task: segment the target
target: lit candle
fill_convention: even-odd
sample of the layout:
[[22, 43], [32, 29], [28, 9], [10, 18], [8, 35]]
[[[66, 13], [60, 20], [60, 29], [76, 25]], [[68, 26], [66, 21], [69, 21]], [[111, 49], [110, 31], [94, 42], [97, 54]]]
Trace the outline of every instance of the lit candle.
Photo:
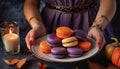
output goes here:
[[13, 33], [12, 32], [11, 28], [10, 27], [9, 33], [4, 35], [3, 38], [3, 40], [5, 47], [6, 52], [10, 52], [14, 53], [18, 52], [18, 51], [19, 47], [18, 49], [19, 45], [18, 47], [19, 43], [19, 36], [17, 34]]

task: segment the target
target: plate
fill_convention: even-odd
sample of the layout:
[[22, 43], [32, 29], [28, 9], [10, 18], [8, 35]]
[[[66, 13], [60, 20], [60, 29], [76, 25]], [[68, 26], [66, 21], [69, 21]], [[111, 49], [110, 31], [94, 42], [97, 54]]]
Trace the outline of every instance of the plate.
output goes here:
[[32, 52], [36, 57], [45, 61], [54, 62], [74, 62], [83, 60], [89, 58], [93, 56], [97, 53], [99, 49], [98, 46], [94, 46], [96, 45], [94, 40], [92, 38], [88, 37], [89, 41], [92, 43], [92, 47], [89, 51], [85, 53], [81, 56], [76, 58], [69, 58], [71, 57], [63, 58], [61, 59], [52, 57], [52, 55], [50, 54], [46, 54], [39, 50], [39, 48], [38, 48], [41, 41], [46, 40], [46, 39], [48, 35], [45, 35], [45, 36], [38, 38], [35, 43], [31, 48]]

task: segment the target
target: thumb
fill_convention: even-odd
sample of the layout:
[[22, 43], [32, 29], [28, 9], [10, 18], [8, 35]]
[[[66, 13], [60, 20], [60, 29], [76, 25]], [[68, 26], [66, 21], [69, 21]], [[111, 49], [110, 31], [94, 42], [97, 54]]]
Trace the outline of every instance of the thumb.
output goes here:
[[32, 32], [29, 36], [29, 44], [31, 47], [34, 43], [35, 38], [35, 34]]

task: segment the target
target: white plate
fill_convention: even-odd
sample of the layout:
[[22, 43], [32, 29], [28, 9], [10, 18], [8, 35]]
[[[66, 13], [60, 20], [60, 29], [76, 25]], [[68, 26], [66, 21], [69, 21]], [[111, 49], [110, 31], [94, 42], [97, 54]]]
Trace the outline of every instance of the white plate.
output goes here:
[[91, 50], [85, 53], [81, 56], [76, 58], [72, 58], [68, 57], [69, 58], [60, 59], [52, 57], [52, 55], [50, 54], [45, 54], [41, 51], [40, 51], [38, 47], [41, 41], [46, 40], [46, 39], [48, 35], [47, 35], [45, 36], [44, 36], [40, 38], [37, 39], [35, 44], [31, 47], [31, 49], [34, 55], [40, 59], [51, 62], [74, 62], [83, 60], [89, 58], [93, 56], [97, 53], [99, 49], [98, 46], [95, 46], [95, 42], [92, 38], [88, 38], [91, 42], [92, 43], [92, 47]]

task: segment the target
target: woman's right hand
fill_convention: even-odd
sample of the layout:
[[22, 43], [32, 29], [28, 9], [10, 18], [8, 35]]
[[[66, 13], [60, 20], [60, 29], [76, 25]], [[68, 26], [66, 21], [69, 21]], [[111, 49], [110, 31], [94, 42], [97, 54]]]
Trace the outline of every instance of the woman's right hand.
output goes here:
[[30, 49], [30, 45], [31, 47], [34, 43], [36, 39], [37, 38], [41, 36], [46, 34], [46, 30], [44, 26], [45, 25], [40, 25], [40, 26], [32, 28], [27, 34], [25, 39], [28, 49]]

